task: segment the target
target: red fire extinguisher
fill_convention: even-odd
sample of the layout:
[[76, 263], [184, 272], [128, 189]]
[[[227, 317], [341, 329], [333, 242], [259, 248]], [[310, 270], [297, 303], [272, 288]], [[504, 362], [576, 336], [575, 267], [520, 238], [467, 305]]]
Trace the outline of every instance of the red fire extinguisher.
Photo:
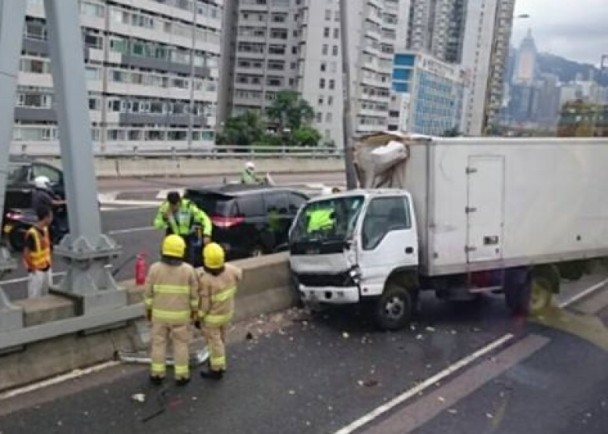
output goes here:
[[146, 275], [146, 266], [145, 253], [140, 252], [137, 256], [135, 263], [135, 282], [137, 286], [141, 286], [145, 283]]

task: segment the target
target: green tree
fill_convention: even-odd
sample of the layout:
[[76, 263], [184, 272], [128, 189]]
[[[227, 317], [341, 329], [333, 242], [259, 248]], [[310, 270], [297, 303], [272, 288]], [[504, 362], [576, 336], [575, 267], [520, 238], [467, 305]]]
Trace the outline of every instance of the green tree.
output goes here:
[[249, 111], [241, 115], [229, 118], [225, 124], [222, 132], [218, 134], [217, 143], [221, 145], [236, 145], [245, 147], [249, 147], [256, 143], [263, 142], [266, 134], [266, 125], [264, 121], [258, 113], [253, 111]]
[[308, 147], [312, 147], [316, 146], [320, 141], [322, 137], [318, 130], [308, 125], [304, 125], [292, 132], [292, 140], [296, 146]]
[[278, 127], [279, 133], [287, 129], [293, 133], [301, 127], [305, 125], [309, 125], [312, 121], [314, 117], [314, 111], [308, 102], [301, 98], [297, 92], [286, 90], [277, 93], [275, 99], [267, 111], [267, 116], [270, 121]]

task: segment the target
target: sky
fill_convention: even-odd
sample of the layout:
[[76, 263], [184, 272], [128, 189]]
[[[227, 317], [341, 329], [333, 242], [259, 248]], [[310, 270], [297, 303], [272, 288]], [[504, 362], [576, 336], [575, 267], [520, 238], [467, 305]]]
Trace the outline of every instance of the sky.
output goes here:
[[530, 27], [539, 51], [552, 53], [572, 60], [599, 65], [601, 54], [608, 55], [608, 0], [516, 0], [515, 15], [524, 14], [531, 15], [526, 19], [515, 19], [513, 28], [512, 43], [517, 47]]

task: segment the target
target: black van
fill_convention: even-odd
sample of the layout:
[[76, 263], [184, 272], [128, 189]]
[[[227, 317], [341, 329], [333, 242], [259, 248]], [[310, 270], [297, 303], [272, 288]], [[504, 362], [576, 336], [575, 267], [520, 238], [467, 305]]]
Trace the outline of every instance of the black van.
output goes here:
[[287, 249], [288, 235], [291, 224], [295, 217], [299, 208], [307, 202], [308, 198], [304, 193], [288, 188], [266, 186], [224, 185], [216, 188], [189, 188], [185, 190], [184, 196], [192, 201], [209, 215], [213, 223], [213, 240], [224, 247], [230, 260], [271, 253]]

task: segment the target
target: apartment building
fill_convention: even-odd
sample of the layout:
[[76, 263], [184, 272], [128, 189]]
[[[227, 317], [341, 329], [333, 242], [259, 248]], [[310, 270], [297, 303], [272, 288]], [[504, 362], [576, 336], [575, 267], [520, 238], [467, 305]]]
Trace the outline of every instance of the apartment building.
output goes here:
[[448, 62], [459, 63], [461, 58], [462, 42], [466, 15], [465, 13], [467, 0], [409, 0], [408, 11], [407, 43], [406, 48], [413, 51], [430, 53], [439, 60]]
[[[234, 46], [234, 58], [228, 62], [233, 65], [231, 83], [227, 88], [226, 110], [221, 109], [225, 116], [240, 114], [248, 110], [265, 110], [272, 102], [277, 92], [286, 89], [298, 91], [310, 104], [315, 112], [314, 126], [322, 133], [325, 141], [341, 145], [343, 138], [341, 118], [344, 98], [341, 45], [340, 0], [232, 0], [232, 4], [226, 6], [238, 20], [232, 31], [232, 41], [224, 46]], [[357, 134], [386, 129], [388, 125], [392, 63], [400, 20], [403, 15], [405, 0], [362, 0], [347, 3], [352, 110], [354, 117], [354, 129]]]
[[[216, 118], [223, 0], [100, 0], [79, 0], [93, 140], [96, 153], [132, 150], [204, 148], [213, 146]], [[58, 137], [48, 54], [48, 41], [42, 0], [28, 0], [27, 12], [18, 84], [18, 93], [12, 149], [19, 152], [42, 153], [58, 151]]]

